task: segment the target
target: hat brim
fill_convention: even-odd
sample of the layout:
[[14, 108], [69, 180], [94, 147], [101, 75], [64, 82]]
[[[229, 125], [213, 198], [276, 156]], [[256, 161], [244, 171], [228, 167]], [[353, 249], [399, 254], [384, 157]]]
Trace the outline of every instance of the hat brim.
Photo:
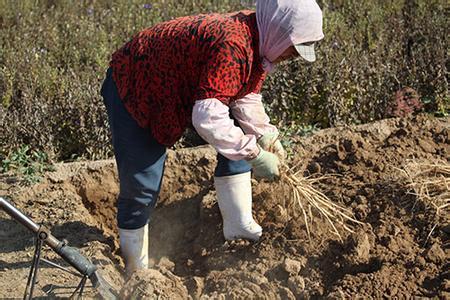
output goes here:
[[295, 48], [299, 54], [302, 58], [309, 62], [314, 62], [316, 59], [314, 44], [309, 45], [301, 44], [296, 44], [298, 45], [294, 45]]

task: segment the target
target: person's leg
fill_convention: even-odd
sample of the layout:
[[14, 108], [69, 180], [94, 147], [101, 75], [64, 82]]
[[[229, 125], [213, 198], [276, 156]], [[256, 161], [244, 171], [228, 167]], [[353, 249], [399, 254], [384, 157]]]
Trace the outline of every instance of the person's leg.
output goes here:
[[148, 264], [148, 223], [151, 212], [155, 206], [161, 185], [166, 155], [166, 147], [158, 143], [151, 135], [150, 130], [139, 127], [137, 123], [128, 113], [119, 97], [115, 84], [112, 78], [111, 70], [108, 70], [107, 77], [102, 87], [102, 95], [107, 109], [113, 144], [120, 182], [120, 190], [117, 203], [118, 210], [117, 219], [119, 230], [121, 251], [124, 256], [128, 274], [138, 268], [145, 268]]
[[215, 176], [218, 177], [230, 176], [240, 174], [246, 173], [251, 171], [251, 167], [249, 163], [244, 160], [234, 161], [229, 159], [218, 153], [217, 158], [217, 165], [215, 169]]
[[233, 161], [228, 159], [222, 155], [218, 153], [214, 181], [219, 207], [222, 215], [223, 223], [223, 232], [226, 240], [232, 240], [240, 238], [244, 238], [252, 240], [258, 240], [262, 233], [262, 228], [254, 220], [252, 214], [252, 200], [251, 177], [251, 166], [245, 160]]
[[[233, 161], [218, 153], [217, 156], [217, 163], [214, 176], [217, 177], [221, 177], [237, 175], [247, 173], [251, 171], [251, 167], [249, 163], [244, 160]], [[234, 122], [235, 126], [240, 126], [238, 122], [235, 119]], [[230, 119], [234, 119], [232, 114], [230, 112]]]

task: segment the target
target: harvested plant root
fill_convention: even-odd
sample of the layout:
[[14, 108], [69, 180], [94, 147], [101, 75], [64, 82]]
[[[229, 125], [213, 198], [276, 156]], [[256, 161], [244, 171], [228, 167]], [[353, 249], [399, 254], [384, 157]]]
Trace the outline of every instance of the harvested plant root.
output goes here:
[[[410, 190], [410, 193], [416, 196], [418, 200], [422, 201], [426, 207], [434, 209], [437, 216], [443, 216], [444, 218], [448, 218], [450, 210], [450, 163], [443, 161], [438, 161], [432, 164], [413, 161], [410, 161], [401, 171], [407, 181], [407, 186]], [[415, 207], [416, 203], [415, 201], [413, 208]]]
[[303, 215], [308, 236], [311, 240], [311, 229], [309, 224], [313, 218], [312, 210], [316, 210], [325, 218], [332, 228], [332, 232], [338, 236], [342, 242], [342, 237], [337, 228], [336, 223], [342, 226], [343, 229], [349, 232], [354, 232], [349, 224], [350, 223], [363, 225], [363, 223], [355, 219], [351, 211], [331, 201], [325, 194], [313, 187], [313, 184], [328, 177], [325, 176], [317, 178], [303, 177], [284, 164], [281, 171], [280, 181], [290, 186], [289, 187], [291, 194], [289, 198], [290, 202], [288, 203], [283, 203], [284, 207], [291, 212], [294, 216], [299, 215]]

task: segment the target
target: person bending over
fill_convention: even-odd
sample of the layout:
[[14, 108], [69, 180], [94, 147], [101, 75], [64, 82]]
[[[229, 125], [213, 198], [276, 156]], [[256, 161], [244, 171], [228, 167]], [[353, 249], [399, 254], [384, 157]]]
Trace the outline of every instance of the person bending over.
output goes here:
[[214, 179], [218, 202], [223, 221], [223, 233], [226, 240], [242, 238], [256, 241], [262, 235], [262, 229], [252, 217], [251, 170], [256, 178], [273, 179], [279, 175], [278, 164], [285, 154], [282, 146], [278, 139], [278, 129], [271, 124], [263, 106], [260, 91], [267, 72], [271, 72], [277, 63], [299, 56], [310, 62], [315, 61], [314, 42], [322, 40], [322, 13], [315, 0], [257, 0], [256, 11], [242, 11], [225, 14], [206, 14], [183, 17], [161, 23], [140, 32], [113, 54], [101, 92], [107, 111], [120, 184], [117, 219], [119, 230], [121, 254], [124, 258], [128, 275], [138, 268], [146, 268], [148, 263], [148, 224], [150, 215], [155, 206], [161, 185], [167, 148], [173, 145], [180, 138], [187, 127], [192, 125], [201, 137], [215, 148], [218, 153]]

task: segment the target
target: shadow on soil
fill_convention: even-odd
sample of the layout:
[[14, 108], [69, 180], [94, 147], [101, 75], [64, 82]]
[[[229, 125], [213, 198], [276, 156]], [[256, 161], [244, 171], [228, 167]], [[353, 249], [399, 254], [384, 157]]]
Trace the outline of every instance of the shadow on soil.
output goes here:
[[[98, 241], [107, 244], [113, 248], [114, 244], [113, 237], [104, 235], [103, 231], [95, 227], [87, 225], [84, 223], [79, 221], [75, 221], [53, 226], [50, 230], [55, 237], [60, 240], [66, 240], [69, 246], [80, 248], [88, 245], [89, 242], [94, 241]], [[3, 233], [0, 234], [0, 239], [4, 241], [0, 245], [0, 253], [8, 253], [25, 250], [30, 247], [34, 247], [35, 243], [35, 235], [19, 223], [11, 219], [0, 219], [0, 228], [2, 228]]]

